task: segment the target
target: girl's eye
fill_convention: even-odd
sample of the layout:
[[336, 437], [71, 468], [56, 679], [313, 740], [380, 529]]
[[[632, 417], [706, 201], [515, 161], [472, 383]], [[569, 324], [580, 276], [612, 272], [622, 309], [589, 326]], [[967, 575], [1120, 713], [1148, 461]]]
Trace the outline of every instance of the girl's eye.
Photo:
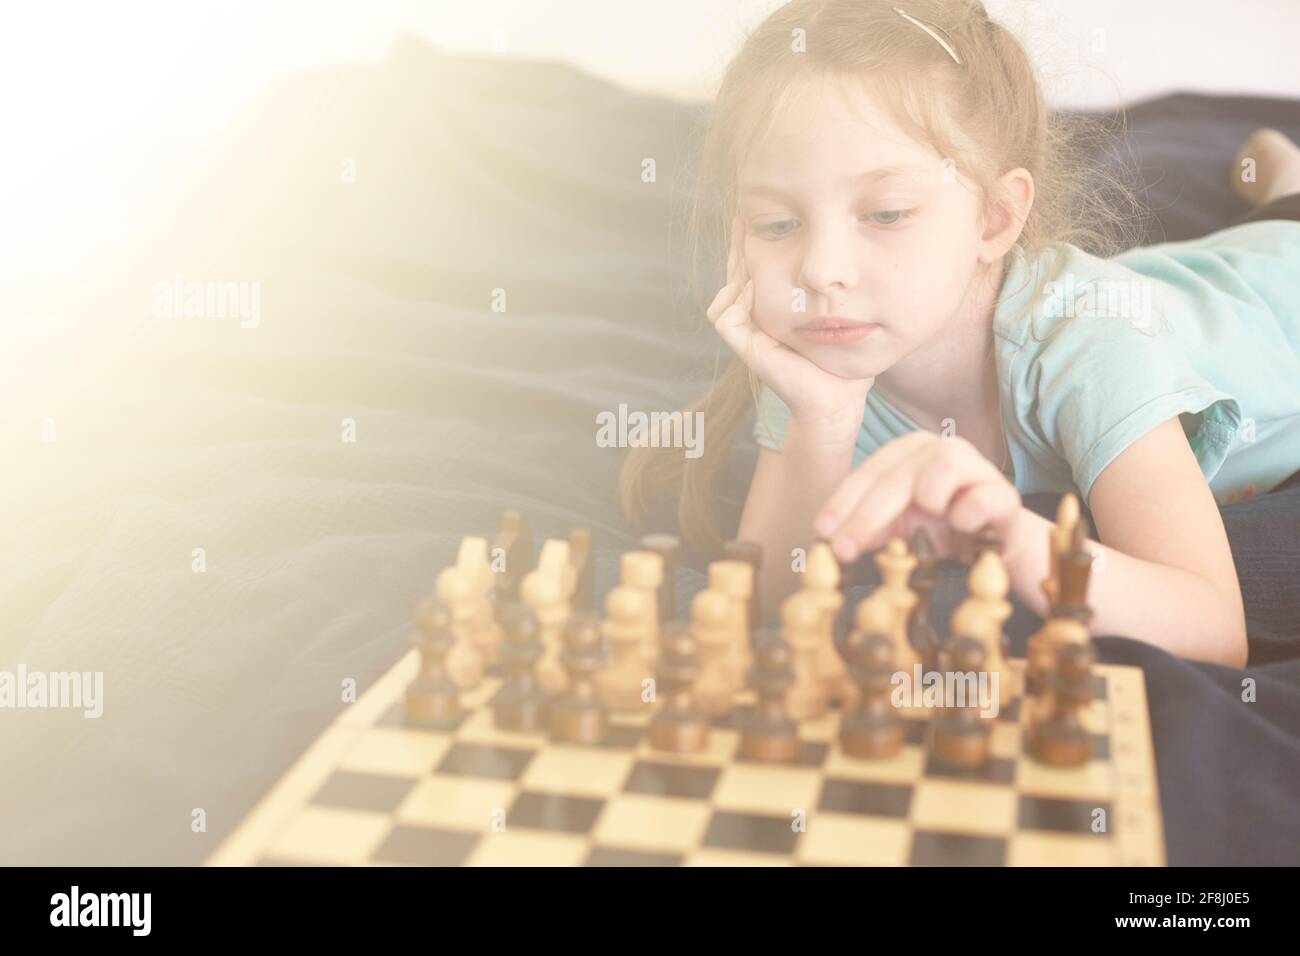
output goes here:
[[790, 234], [794, 228], [782, 230], [776, 227], [788, 226], [793, 226], [795, 220], [788, 219], [767, 224], [759, 227], [758, 231], [763, 234], [777, 238], [782, 238]]
[[870, 214], [866, 217], [880, 225], [887, 226], [894, 225], [912, 214], [912, 210], [890, 210]]

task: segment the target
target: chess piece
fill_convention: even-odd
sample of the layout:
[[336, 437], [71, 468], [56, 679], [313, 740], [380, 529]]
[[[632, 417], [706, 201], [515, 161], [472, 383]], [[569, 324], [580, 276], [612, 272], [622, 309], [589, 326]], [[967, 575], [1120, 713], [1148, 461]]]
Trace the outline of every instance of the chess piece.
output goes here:
[[534, 568], [533, 539], [531, 530], [518, 511], [505, 511], [502, 517], [500, 531], [494, 540], [490, 556], [495, 585], [493, 598], [495, 607], [500, 608], [520, 597], [519, 591], [523, 578]]
[[597, 689], [603, 703], [611, 711], [626, 712], [639, 710], [644, 704], [642, 696], [644, 682], [653, 677], [656, 661], [650, 649], [654, 646], [653, 634], [654, 606], [652, 593], [625, 585], [620, 585], [611, 589], [606, 598], [606, 617], [599, 627], [611, 650], [611, 661], [595, 677]]
[[1068, 618], [1051, 618], [1029, 638], [1027, 649], [1025, 687], [1025, 700], [1039, 702], [1032, 705], [1046, 713], [1051, 709], [1049, 705], [1051, 676], [1056, 670], [1059, 651], [1064, 646], [1090, 643], [1091, 639], [1087, 627], [1082, 622]]
[[446, 659], [447, 675], [458, 688], [464, 690], [477, 686], [482, 678], [485, 667], [483, 653], [471, 637], [475, 621], [479, 617], [477, 587], [469, 572], [456, 566], [443, 569], [438, 575], [435, 584], [436, 595], [448, 608], [452, 618], [455, 641]]
[[1092, 667], [1096, 657], [1091, 643], [1066, 645], [1058, 650], [1056, 669], [1050, 680], [1050, 713], [1030, 725], [1029, 738], [1031, 755], [1040, 761], [1057, 767], [1079, 767], [1091, 761], [1094, 748], [1091, 736], [1082, 725], [1079, 712], [1092, 698]]
[[907, 623], [918, 601], [918, 596], [909, 587], [909, 579], [917, 564], [917, 559], [909, 553], [906, 545], [901, 538], [893, 538], [875, 556], [882, 583], [868, 600], [879, 595], [879, 600], [887, 601], [895, 610], [895, 622], [891, 629], [891, 637], [894, 642], [894, 661], [897, 668], [911, 673], [916, 664], [921, 662], [921, 657], [909, 640]]
[[1076, 620], [1086, 625], [1091, 619], [1092, 612], [1087, 603], [1087, 592], [1093, 565], [1093, 556], [1086, 546], [1086, 524], [1081, 518], [1073, 527], [1069, 547], [1058, 556], [1057, 593], [1050, 609], [1051, 616]]
[[752, 661], [751, 640], [751, 629], [756, 624], [749, 619], [749, 605], [754, 586], [754, 568], [744, 561], [728, 560], [717, 560], [708, 565], [708, 589], [724, 594], [729, 600], [730, 612], [730, 667], [734, 684], [738, 687], [746, 686]]
[[1059, 578], [1061, 556], [1069, 549], [1075, 529], [1080, 519], [1079, 499], [1072, 493], [1066, 493], [1058, 502], [1056, 521], [1049, 534], [1049, 573], [1040, 585], [1046, 597], [1049, 608], [1057, 602], [1060, 585]]
[[699, 675], [693, 688], [696, 705], [701, 712], [710, 717], [724, 716], [732, 709], [735, 694], [740, 688], [736, 685], [730, 664], [732, 651], [730, 644], [730, 603], [726, 595], [706, 589], [696, 595], [691, 606], [690, 632], [696, 642], [698, 650]]
[[828, 543], [820, 540], [809, 549], [802, 590], [816, 601], [823, 610], [823, 618], [819, 628], [819, 647], [814, 670], [822, 682], [829, 701], [845, 705], [856, 704], [859, 690], [835, 644], [836, 625], [845, 599], [840, 589], [841, 577], [840, 567]]
[[665, 704], [650, 724], [650, 743], [653, 748], [674, 753], [696, 752], [705, 749], [708, 739], [709, 724], [706, 718], [695, 709], [691, 688], [697, 676], [696, 646], [685, 625], [675, 622], [665, 631], [662, 642], [663, 648], [657, 673], [658, 685], [666, 695]]
[[[971, 769], [983, 766], [990, 757], [992, 722], [980, 716], [980, 702], [974, 694], [963, 701], [950, 700], [935, 720], [932, 747], [932, 752], [938, 760], [954, 766]], [[977, 674], [986, 667], [987, 645], [977, 638], [957, 635], [949, 641], [943, 653], [945, 670], [968, 674]]]
[[607, 732], [606, 709], [596, 689], [595, 676], [604, 662], [605, 653], [597, 616], [589, 611], [580, 611], [571, 619], [566, 628], [565, 645], [562, 661], [568, 672], [568, 690], [551, 703], [549, 717], [551, 737], [560, 741], [583, 744], [597, 744], [603, 740]]
[[827, 712], [830, 702], [825, 683], [817, 670], [824, 644], [821, 629], [824, 618], [824, 607], [817, 597], [800, 590], [786, 598], [781, 607], [782, 637], [790, 649], [794, 678], [786, 693], [785, 708], [789, 718], [800, 721], [821, 717]]
[[757, 643], [755, 654], [756, 660], [752, 680], [758, 694], [758, 707], [742, 719], [741, 756], [748, 759], [767, 762], [792, 762], [799, 756], [800, 746], [796, 723], [786, 715], [784, 705], [786, 694], [794, 680], [789, 649], [779, 637], [769, 632], [769, 636]]
[[929, 615], [933, 594], [938, 582], [938, 562], [931, 539], [924, 529], [917, 529], [912, 540], [912, 551], [918, 563], [909, 578], [909, 586], [918, 598], [907, 622], [908, 641], [921, 658], [924, 672], [938, 671], [939, 665], [940, 639], [929, 619]]
[[457, 559], [456, 565], [472, 583], [471, 607], [466, 624], [467, 635], [485, 668], [497, 665], [500, 661], [500, 649], [503, 639], [501, 629], [496, 620], [493, 598], [496, 582], [491, 568], [487, 540], [480, 537], [467, 537], [462, 540]]
[[676, 571], [680, 561], [681, 542], [677, 537], [666, 534], [651, 534], [642, 537], [640, 550], [657, 554], [660, 558], [662, 566], [662, 583], [659, 590], [658, 619], [662, 625], [676, 618]]
[[1019, 673], [1011, 667], [1007, 654], [1007, 646], [1003, 626], [1012, 613], [1014, 607], [1005, 599], [1009, 589], [1009, 576], [1003, 563], [994, 550], [985, 550], [976, 561], [968, 575], [968, 596], [953, 613], [950, 626], [953, 634], [978, 640], [984, 645], [984, 666], [990, 673], [998, 673], [999, 708], [1005, 708], [1019, 692], [1017, 678]]
[[437, 728], [451, 727], [460, 716], [458, 689], [447, 675], [445, 658], [455, 643], [452, 615], [443, 601], [433, 597], [421, 607], [420, 624], [413, 641], [419, 653], [420, 663], [418, 675], [406, 688], [404, 696], [404, 708], [406, 720], [413, 725]]
[[517, 601], [508, 603], [500, 609], [499, 614], [505, 635], [503, 650], [503, 662], [507, 677], [493, 704], [494, 725], [500, 729], [523, 732], [538, 732], [546, 728], [547, 696], [534, 675], [534, 669], [543, 652], [540, 637], [540, 627], [533, 612], [525, 605]]
[[724, 559], [742, 561], [752, 568], [751, 580], [754, 584], [751, 588], [747, 611], [749, 625], [751, 629], [759, 626], [762, 621], [760, 600], [757, 583], [760, 579], [762, 560], [762, 544], [748, 540], [733, 540], [726, 543], [723, 550]]
[[576, 528], [571, 531], [569, 541], [569, 558], [574, 577], [574, 586], [570, 598], [571, 607], [575, 611], [590, 611], [593, 605], [594, 593], [594, 562], [592, 552], [590, 530], [583, 528]]
[[576, 584], [576, 578], [570, 558], [570, 543], [552, 538], [544, 543], [537, 567], [524, 578], [520, 590], [523, 600], [536, 616], [543, 650], [535, 671], [543, 689], [549, 693], [558, 693], [567, 687], [567, 675], [560, 661], [564, 628], [572, 613], [571, 596]]
[[[860, 687], [858, 705], [842, 719], [840, 731], [840, 744], [845, 754], [862, 759], [881, 759], [896, 756], [901, 749], [904, 738], [903, 722], [891, 700], [892, 678], [895, 672], [893, 640], [888, 632], [867, 633], [849, 647], [850, 672]], [[878, 624], [888, 624], [885, 619]]]

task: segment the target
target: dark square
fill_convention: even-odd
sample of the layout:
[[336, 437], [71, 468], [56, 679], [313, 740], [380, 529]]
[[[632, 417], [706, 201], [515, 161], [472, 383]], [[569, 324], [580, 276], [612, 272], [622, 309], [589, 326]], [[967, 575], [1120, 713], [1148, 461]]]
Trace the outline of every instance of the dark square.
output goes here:
[[440, 774], [458, 775], [513, 780], [518, 778], [533, 757], [534, 751], [513, 749], [495, 746], [483, 746], [459, 743], [452, 746], [435, 771]]
[[1004, 866], [1006, 843], [1004, 838], [945, 833], [920, 830], [914, 833], [909, 866]]
[[1091, 735], [1094, 743], [1093, 755], [1093, 759], [1100, 760], [1108, 760], [1110, 756], [1110, 751], [1109, 736], [1102, 734], [1095, 734]]
[[1022, 702], [1022, 698], [1017, 697], [1013, 699], [1004, 707], [1000, 708], [996, 719], [1012, 723], [1018, 722]]
[[824, 783], [818, 809], [844, 813], [902, 818], [908, 816], [913, 790], [910, 785], [873, 782], [862, 782], [828, 778]]
[[585, 864], [589, 867], [665, 867], [681, 865], [683, 859], [681, 855], [655, 853], [604, 847], [596, 847], [588, 857]]
[[593, 798], [575, 797], [544, 793], [522, 792], [507, 813], [507, 827], [519, 827], [584, 834], [590, 830], [604, 805], [603, 800]]
[[1105, 801], [1073, 800], [1021, 795], [1019, 805], [1019, 828], [1029, 830], [1044, 830], [1071, 833], [1093, 834], [1092, 823], [1094, 811], [1099, 808], [1105, 810], [1105, 818], [1109, 826], [1112, 810], [1111, 805]]
[[418, 827], [396, 826], [373, 856], [374, 861], [381, 862], [434, 866], [458, 866], [462, 864], [480, 838], [478, 834]]
[[799, 834], [792, 829], [792, 819], [787, 817], [771, 817], [729, 812], [717, 812], [712, 817], [703, 842], [704, 846], [715, 847], [781, 854], [791, 854]]
[[395, 727], [401, 727], [413, 732], [445, 733], [457, 730], [468, 718], [473, 711], [463, 711], [455, 721], [444, 727], [424, 727], [406, 722], [404, 703], [400, 699], [386, 710], [376, 723], [378, 726]]
[[316, 792], [310, 800], [311, 804], [385, 813], [393, 811], [415, 784], [416, 780], [337, 770]]
[[634, 765], [623, 791], [700, 799], [708, 799], [712, 793], [720, 772], [715, 768], [680, 766], [640, 761]]
[[1009, 784], [1013, 781], [1015, 764], [1013, 760], [1006, 758], [990, 758], [983, 766], [976, 768], [969, 768], [946, 763], [940, 759], [931, 751], [927, 756], [924, 775], [950, 779], [958, 779], [1001, 784]]

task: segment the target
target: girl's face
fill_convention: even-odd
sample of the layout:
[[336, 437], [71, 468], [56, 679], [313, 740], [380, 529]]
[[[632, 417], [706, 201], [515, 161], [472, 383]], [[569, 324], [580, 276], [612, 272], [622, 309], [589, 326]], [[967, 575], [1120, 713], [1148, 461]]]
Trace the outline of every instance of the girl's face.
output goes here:
[[[938, 336], [955, 317], [979, 267], [980, 203], [976, 192], [968, 187], [944, 158], [900, 132], [859, 88], [828, 81], [824, 95], [803, 96], [749, 156], [740, 172], [739, 214], [744, 224], [746, 265], [755, 287], [753, 318], [763, 331], [833, 374], [854, 380], [879, 375]], [[830, 318], [865, 324], [837, 332], [817, 329]]]

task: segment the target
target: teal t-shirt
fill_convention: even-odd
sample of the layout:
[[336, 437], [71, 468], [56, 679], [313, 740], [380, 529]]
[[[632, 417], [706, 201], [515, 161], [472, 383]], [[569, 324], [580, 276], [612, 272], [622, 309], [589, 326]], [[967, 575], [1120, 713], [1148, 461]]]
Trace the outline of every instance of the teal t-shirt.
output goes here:
[[[1018, 248], [1011, 252], [992, 324], [1004, 430], [1010, 450], [1007, 474], [1021, 493], [1079, 491], [1086, 501], [1097, 476], [1134, 441], [1177, 414], [1215, 498], [1221, 502], [1253, 485], [1263, 494], [1300, 470], [1300, 222], [1278, 220], [1240, 224], [1198, 239], [1138, 248], [1105, 260], [1067, 244], [1052, 246], [1032, 261]], [[873, 391], [869, 395], [854, 455], [855, 466], [887, 442], [919, 427]], [[761, 388], [753, 436], [759, 444], [779, 451], [788, 425], [789, 409], [767, 386]]]

